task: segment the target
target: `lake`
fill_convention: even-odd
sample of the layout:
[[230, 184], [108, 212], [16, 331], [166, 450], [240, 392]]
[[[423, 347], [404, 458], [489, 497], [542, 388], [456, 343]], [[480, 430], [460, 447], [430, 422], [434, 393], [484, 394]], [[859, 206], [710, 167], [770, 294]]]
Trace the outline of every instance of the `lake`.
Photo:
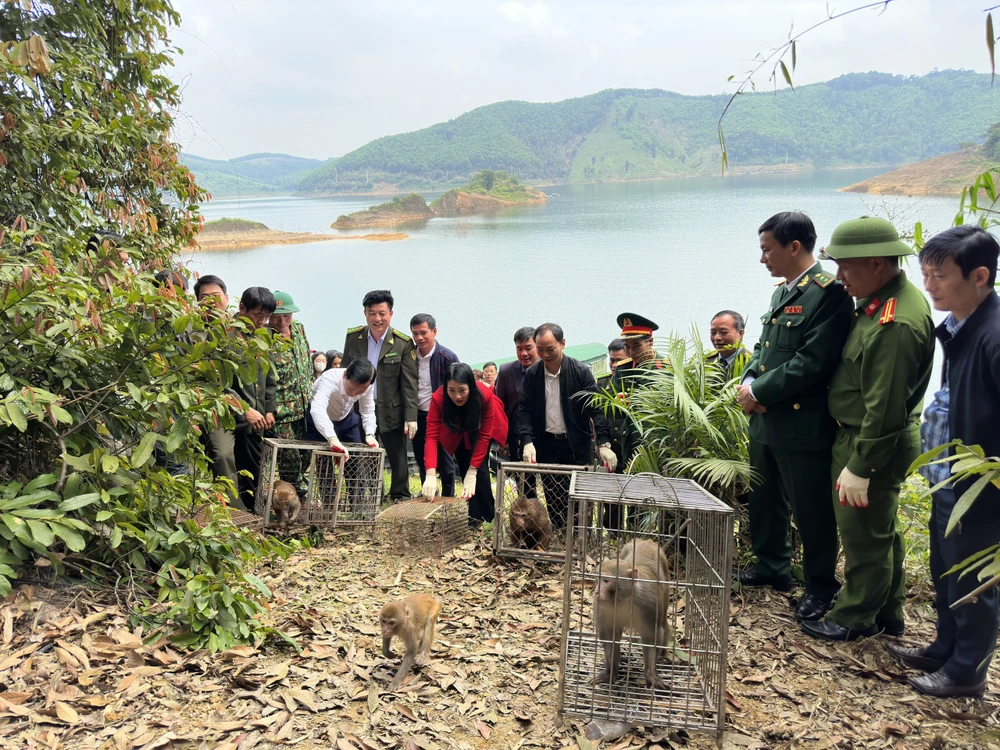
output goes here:
[[[552, 321], [564, 326], [567, 343], [608, 342], [617, 335], [616, 316], [624, 310], [645, 315], [658, 323], [662, 332], [689, 333], [694, 325], [706, 341], [711, 315], [722, 309], [735, 309], [746, 316], [748, 345], [760, 336], [760, 321], [776, 282], [760, 263], [756, 228], [770, 215], [783, 210], [803, 210], [813, 218], [823, 247], [838, 223], [868, 213], [891, 214], [900, 230], [922, 220], [926, 232], [949, 227], [958, 205], [957, 197], [898, 198], [841, 193], [836, 190], [884, 170], [868, 169], [541, 188], [559, 194], [544, 205], [509, 209], [493, 214], [434, 219], [420, 226], [400, 228], [411, 237], [397, 242], [333, 241], [192, 254], [183, 258], [193, 270], [222, 276], [234, 298], [247, 286], [261, 285], [293, 295], [313, 349], [343, 349], [346, 328], [364, 323], [361, 299], [369, 289], [389, 288], [396, 298], [393, 326], [408, 334], [410, 316], [427, 311], [437, 318], [440, 341], [468, 362], [513, 355], [512, 335], [517, 328]], [[274, 230], [337, 233], [328, 226], [339, 216], [384, 200], [370, 197], [307, 198], [275, 197], [213, 201], [202, 207], [205, 218], [238, 217], [262, 222]], [[909, 276], [919, 284], [919, 267], [910, 259]], [[395, 230], [367, 229], [354, 234]]]

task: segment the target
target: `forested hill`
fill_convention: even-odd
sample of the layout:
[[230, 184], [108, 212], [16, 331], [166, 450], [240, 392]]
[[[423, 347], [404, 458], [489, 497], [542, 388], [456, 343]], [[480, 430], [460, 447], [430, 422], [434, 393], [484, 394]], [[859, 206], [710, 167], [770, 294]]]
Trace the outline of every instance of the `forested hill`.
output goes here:
[[[500, 102], [478, 108], [454, 119], [414, 132], [380, 138], [326, 164], [302, 178], [297, 191], [303, 194], [426, 190], [459, 186], [480, 169], [506, 170], [532, 183], [638, 179], [718, 173], [721, 165], [716, 123], [728, 96], [688, 96], [660, 90], [617, 89], [555, 103]], [[725, 129], [731, 164], [738, 169], [791, 163], [802, 167], [897, 165], [952, 151], [963, 141], [981, 141], [988, 126], [1000, 119], [1000, 92], [991, 88], [989, 76], [966, 71], [944, 71], [909, 77], [879, 73], [849, 74], [828, 82], [739, 97], [726, 117]]]
[[229, 160], [212, 160], [190, 154], [183, 154], [181, 160], [194, 174], [199, 185], [210, 192], [216, 198], [220, 198], [293, 192], [303, 176], [325, 163], [317, 159], [309, 159], [274, 153], [256, 153]]

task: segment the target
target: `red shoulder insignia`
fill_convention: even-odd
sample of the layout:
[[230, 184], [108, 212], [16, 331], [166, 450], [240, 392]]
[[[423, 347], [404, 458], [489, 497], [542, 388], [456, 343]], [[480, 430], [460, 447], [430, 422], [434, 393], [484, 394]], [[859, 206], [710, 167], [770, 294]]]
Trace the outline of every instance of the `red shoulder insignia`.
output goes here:
[[890, 298], [885, 304], [882, 314], [879, 320], [879, 324], [882, 325], [893, 322], [894, 318], [896, 303], [896, 298]]
[[877, 297], [872, 299], [870, 303], [865, 307], [865, 311], [868, 316], [871, 317], [876, 313], [882, 304], [880, 300]]

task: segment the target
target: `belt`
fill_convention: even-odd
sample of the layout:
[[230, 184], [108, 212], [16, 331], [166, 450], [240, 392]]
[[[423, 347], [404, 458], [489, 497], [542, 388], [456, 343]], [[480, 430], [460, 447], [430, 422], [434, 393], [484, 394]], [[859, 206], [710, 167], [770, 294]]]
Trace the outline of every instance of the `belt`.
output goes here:
[[546, 431], [545, 434], [548, 437], [557, 440], [567, 440], [568, 438], [567, 433], [561, 433], [557, 434], [555, 433], [551, 433]]
[[841, 423], [839, 420], [835, 420], [839, 428], [846, 430], [852, 430], [857, 431], [861, 428], [848, 425]]

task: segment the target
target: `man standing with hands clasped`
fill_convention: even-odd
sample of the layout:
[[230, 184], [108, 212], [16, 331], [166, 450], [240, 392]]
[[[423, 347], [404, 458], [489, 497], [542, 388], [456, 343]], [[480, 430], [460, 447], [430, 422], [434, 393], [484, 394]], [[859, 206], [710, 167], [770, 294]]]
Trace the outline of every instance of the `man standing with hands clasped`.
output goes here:
[[811, 219], [801, 212], [784, 212], [771, 217], [758, 229], [762, 262], [773, 277], [784, 279], [773, 294], [767, 313], [762, 316], [763, 332], [746, 367], [737, 401], [750, 416], [750, 464], [757, 477], [749, 492], [750, 533], [757, 566], [738, 575], [742, 586], [770, 586], [779, 591], [790, 591], [792, 548], [789, 539], [789, 507], [794, 515], [802, 542], [805, 592], [796, 609], [796, 618], [803, 621], [822, 618], [840, 587], [835, 575], [838, 547], [835, 519], [829, 500], [831, 489], [829, 470], [835, 425], [827, 410], [827, 387], [850, 326], [852, 305], [848, 294], [812, 257], [817, 235]]
[[418, 404], [417, 386], [418, 376], [416, 352], [410, 337], [391, 327], [394, 299], [389, 290], [375, 290], [364, 295], [363, 304], [367, 325], [348, 329], [341, 366], [346, 369], [354, 359], [365, 358], [376, 368], [376, 378], [373, 386], [379, 432], [377, 438], [385, 449], [392, 475], [390, 497], [395, 502], [410, 499], [406, 438], [416, 436]]
[[899, 258], [913, 253], [886, 220], [863, 216], [838, 226], [824, 252], [838, 263], [837, 278], [856, 301], [850, 332], [829, 387], [829, 412], [839, 424], [833, 448], [831, 475], [836, 487], [831, 500], [845, 555], [844, 587], [826, 620], [801, 622], [802, 630], [813, 637], [834, 641], [851, 640], [883, 633], [903, 635], [904, 576], [903, 571], [904, 543], [898, 516], [899, 490], [910, 465], [920, 454], [919, 420], [923, 397], [930, 378], [934, 351], [933, 325], [927, 300], [900, 269]]

